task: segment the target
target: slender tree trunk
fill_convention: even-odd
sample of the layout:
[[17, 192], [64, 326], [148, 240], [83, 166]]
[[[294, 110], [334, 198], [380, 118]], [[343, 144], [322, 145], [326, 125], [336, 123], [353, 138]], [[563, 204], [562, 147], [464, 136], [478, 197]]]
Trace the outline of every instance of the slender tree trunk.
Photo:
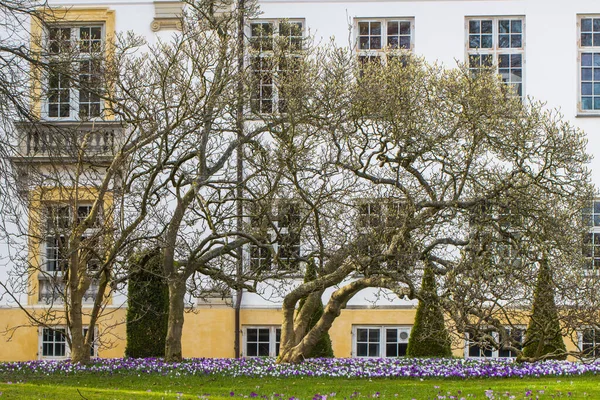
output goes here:
[[178, 362], [182, 360], [182, 351], [181, 340], [184, 321], [184, 303], [186, 290], [185, 281], [169, 282], [169, 311], [167, 333], [165, 348], [165, 360], [168, 362]]
[[69, 311], [69, 326], [71, 338], [70, 351], [71, 349], [71, 361], [74, 363], [90, 363], [90, 353], [89, 348], [86, 348], [83, 332], [82, 303], [82, 296], [79, 289], [74, 289], [76, 290], [71, 292], [71, 303]]

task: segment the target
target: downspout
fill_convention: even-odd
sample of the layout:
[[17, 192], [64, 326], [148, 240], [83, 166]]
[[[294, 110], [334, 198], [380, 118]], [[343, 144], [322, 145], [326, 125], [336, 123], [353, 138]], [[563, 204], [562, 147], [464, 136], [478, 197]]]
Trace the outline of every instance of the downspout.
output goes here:
[[[242, 79], [244, 75], [244, 64], [245, 42], [244, 30], [245, 28], [245, 0], [238, 0], [237, 9], [238, 13], [237, 30], [237, 49], [238, 53], [237, 62], [238, 70], [236, 124], [238, 141], [242, 140], [244, 127], [244, 80]], [[243, 271], [243, 248], [239, 247], [236, 251], [237, 252], [236, 273], [236, 279], [238, 286], [236, 289], [236, 299], [234, 307], [235, 320], [234, 323], [235, 334], [234, 341], [234, 348], [235, 358], [240, 358], [241, 352], [240, 336], [241, 332], [240, 319], [240, 311], [243, 295], [243, 291], [241, 287]], [[242, 200], [243, 196], [243, 147], [239, 143], [236, 152], [236, 178], [237, 182], [236, 195], [237, 199], [236, 210], [237, 215], [236, 222], [238, 232], [241, 232], [243, 228], [243, 204]]]

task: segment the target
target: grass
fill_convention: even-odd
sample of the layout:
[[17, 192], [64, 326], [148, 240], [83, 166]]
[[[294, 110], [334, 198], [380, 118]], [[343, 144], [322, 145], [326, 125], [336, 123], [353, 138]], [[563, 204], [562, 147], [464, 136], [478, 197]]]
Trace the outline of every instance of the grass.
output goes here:
[[317, 394], [326, 395], [328, 400], [376, 398], [397, 399], [503, 399], [600, 398], [600, 378], [592, 375], [574, 377], [490, 379], [469, 379], [465, 380], [449, 379], [372, 379], [310, 378], [238, 378], [215, 376], [185, 376], [137, 375], [128, 374], [108, 375], [83, 373], [68, 377], [57, 375], [22, 375], [18, 376], [0, 375], [0, 399], [84, 399], [200, 399], [205, 398], [238, 400], [247, 398], [266, 399], [313, 399]]

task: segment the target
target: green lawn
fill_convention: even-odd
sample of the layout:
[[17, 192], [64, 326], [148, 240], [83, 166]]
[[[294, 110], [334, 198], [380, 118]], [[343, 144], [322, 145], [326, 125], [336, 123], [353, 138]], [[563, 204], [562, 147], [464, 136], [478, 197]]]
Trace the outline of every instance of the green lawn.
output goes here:
[[239, 378], [208, 376], [199, 377], [189, 376], [125, 375], [95, 375], [86, 373], [68, 377], [54, 375], [48, 376], [23, 375], [19, 376], [0, 375], [0, 399], [135, 399], [139, 398], [158, 399], [239, 399], [250, 398], [287, 399], [291, 397], [311, 400], [317, 394], [328, 395], [328, 400], [339, 400], [355, 398], [418, 399], [511, 399], [537, 398], [544, 399], [562, 397], [600, 399], [600, 376], [585, 376], [564, 378], [490, 379], [447, 380], [431, 379], [386, 379], [296, 378]]

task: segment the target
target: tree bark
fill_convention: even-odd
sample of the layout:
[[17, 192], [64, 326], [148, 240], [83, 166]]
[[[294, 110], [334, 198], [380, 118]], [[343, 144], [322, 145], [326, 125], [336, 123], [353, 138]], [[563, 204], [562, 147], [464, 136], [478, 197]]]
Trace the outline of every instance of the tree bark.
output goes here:
[[167, 332], [165, 347], [165, 360], [168, 362], [180, 362], [182, 359], [182, 349], [181, 340], [184, 321], [184, 304], [186, 289], [185, 282], [176, 281], [168, 283], [169, 291], [169, 312]]

